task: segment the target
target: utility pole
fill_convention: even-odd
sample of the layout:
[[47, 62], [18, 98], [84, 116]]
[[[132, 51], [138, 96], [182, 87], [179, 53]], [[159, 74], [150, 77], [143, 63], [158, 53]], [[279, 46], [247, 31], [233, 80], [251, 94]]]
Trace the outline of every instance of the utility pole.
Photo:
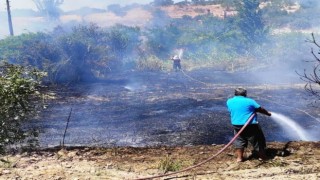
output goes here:
[[9, 2], [10, 4], [9, 0], [6, 0], [7, 10], [8, 16], [8, 20], [10, 35], [13, 36], [14, 35], [12, 22], [11, 13], [10, 6]]

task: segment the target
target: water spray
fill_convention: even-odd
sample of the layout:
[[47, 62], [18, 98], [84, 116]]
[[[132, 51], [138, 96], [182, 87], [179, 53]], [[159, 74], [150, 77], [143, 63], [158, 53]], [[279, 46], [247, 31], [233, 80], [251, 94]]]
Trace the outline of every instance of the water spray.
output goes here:
[[298, 124], [293, 120], [290, 118], [278, 113], [272, 112], [271, 111], [272, 115], [271, 118], [278, 124], [280, 125], [282, 129], [288, 133], [288, 135], [297, 137], [297, 135], [299, 139], [305, 141], [312, 141], [313, 137], [307, 132]]
[[288, 108], [292, 108], [296, 109], [296, 110], [304, 113], [313, 119], [319, 122], [320, 122], [320, 119], [311, 115], [311, 114], [301, 109], [292, 107], [287, 105], [281, 104], [274, 101], [272, 101], [266, 98], [260, 97], [258, 98], [263, 99], [265, 100], [281, 106], [288, 107]]
[[183, 49], [179, 49], [179, 54], [178, 55], [179, 59], [183, 59], [182, 58], [184, 51]]

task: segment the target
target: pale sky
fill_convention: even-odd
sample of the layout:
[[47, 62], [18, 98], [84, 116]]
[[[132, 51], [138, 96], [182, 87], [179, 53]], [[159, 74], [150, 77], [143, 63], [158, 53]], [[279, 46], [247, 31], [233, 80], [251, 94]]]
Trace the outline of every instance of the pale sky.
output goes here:
[[[94, 8], [107, 9], [107, 5], [114, 4], [127, 5], [135, 3], [144, 4], [149, 4], [155, 0], [64, 0], [63, 4], [59, 7], [64, 11], [67, 11], [79, 9], [83, 7], [90, 7]], [[18, 17], [13, 14], [13, 18], [14, 30], [15, 36], [25, 32], [30, 32], [50, 30], [51, 27], [43, 24], [43, 22], [41, 23], [39, 19], [32, 19], [28, 18], [23, 20], [24, 17]], [[0, 21], [6, 25], [0, 27], [0, 39], [8, 36], [9, 32], [7, 23], [6, 6], [6, 1], [2, 0], [0, 4]], [[32, 9], [38, 11], [33, 0], [10, 0], [11, 10], [20, 9]], [[184, 0], [176, 0], [173, 2], [180, 2]]]
[[[82, 7], [89, 7], [100, 8], [105, 9], [108, 5], [113, 4], [127, 5], [132, 3], [147, 4], [151, 2], [153, 2], [153, 0], [64, 0], [64, 2], [61, 6], [61, 10], [67, 11], [81, 8]], [[36, 10], [36, 7], [33, 1], [34, 0], [11, 0], [11, 9], [31, 9]], [[6, 9], [6, 5], [5, 1], [2, 1], [0, 9], [2, 11]], [[179, 3], [179, 0], [174, 1]]]

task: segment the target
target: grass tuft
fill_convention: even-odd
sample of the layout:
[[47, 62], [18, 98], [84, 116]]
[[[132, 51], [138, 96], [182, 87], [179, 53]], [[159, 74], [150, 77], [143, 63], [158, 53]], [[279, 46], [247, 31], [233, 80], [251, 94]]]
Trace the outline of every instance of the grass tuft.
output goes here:
[[179, 171], [181, 169], [182, 165], [183, 164], [179, 161], [175, 161], [170, 157], [167, 155], [165, 158], [160, 160], [158, 167], [158, 169], [162, 170], [165, 174], [166, 173], [170, 171], [174, 171], [172, 172]]

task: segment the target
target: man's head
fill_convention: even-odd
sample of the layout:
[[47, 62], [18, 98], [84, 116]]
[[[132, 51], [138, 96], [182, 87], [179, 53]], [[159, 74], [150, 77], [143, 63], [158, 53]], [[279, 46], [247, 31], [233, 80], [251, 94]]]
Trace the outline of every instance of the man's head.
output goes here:
[[245, 89], [241, 87], [237, 88], [235, 90], [235, 96], [242, 96], [246, 97], [247, 96], [247, 92], [246, 89]]

